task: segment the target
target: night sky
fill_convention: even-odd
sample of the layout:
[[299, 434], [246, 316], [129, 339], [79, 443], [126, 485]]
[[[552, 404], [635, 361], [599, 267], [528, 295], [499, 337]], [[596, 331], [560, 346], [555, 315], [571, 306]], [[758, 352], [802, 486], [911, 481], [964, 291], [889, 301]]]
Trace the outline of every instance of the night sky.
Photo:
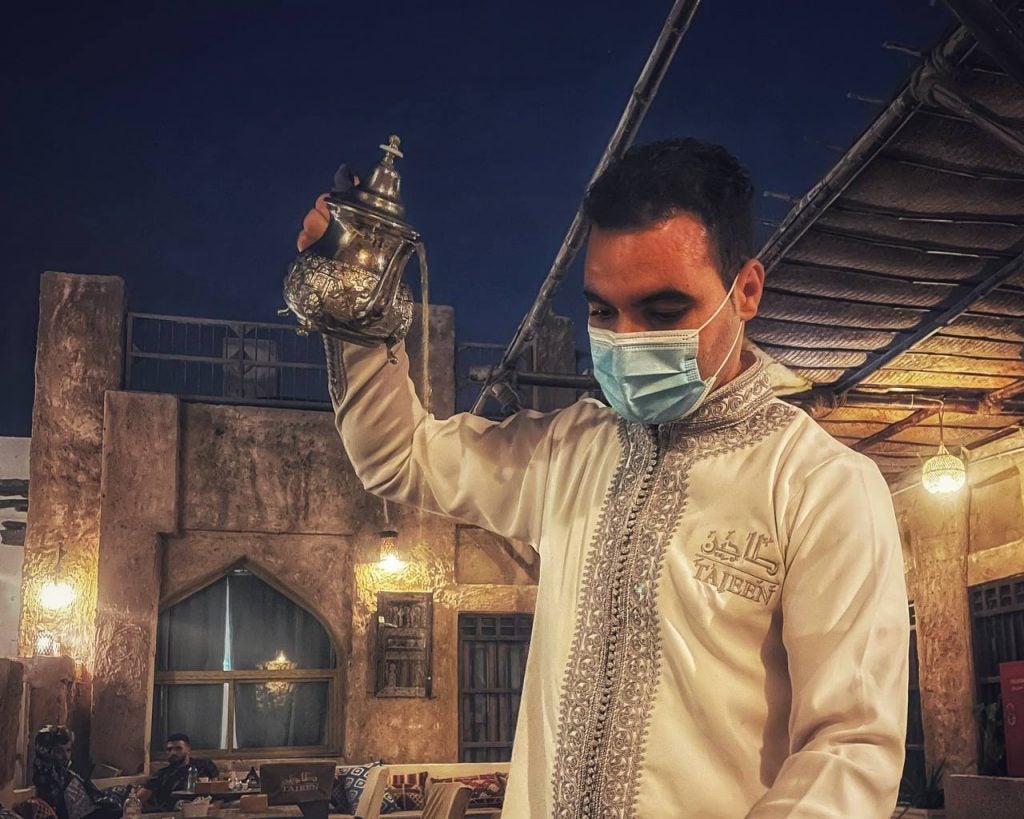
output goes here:
[[[670, 0], [603, 0], [379, 2], [352, 0], [85, 1], [19, 3], [6, 9], [1, 27], [2, 75], [0, 286], [0, 435], [29, 435], [39, 275], [44, 269], [123, 276], [132, 311], [273, 322], [301, 217], [344, 159], [366, 174], [389, 133], [401, 134], [407, 158], [400, 163], [409, 220], [423, 233], [430, 258], [432, 300], [455, 305], [459, 340], [507, 342], [533, 298], [670, 6]], [[877, 105], [846, 99], [847, 92], [889, 99], [916, 61], [880, 47], [885, 40], [927, 49], [952, 25], [944, 5], [926, 0], [704, 0], [640, 132], [641, 141], [688, 134], [727, 145], [751, 170], [759, 189], [802, 195], [828, 168], [876, 115]], [[583, 322], [578, 268], [557, 301], [559, 310]], [[778, 221], [789, 206], [758, 196], [759, 217]]]

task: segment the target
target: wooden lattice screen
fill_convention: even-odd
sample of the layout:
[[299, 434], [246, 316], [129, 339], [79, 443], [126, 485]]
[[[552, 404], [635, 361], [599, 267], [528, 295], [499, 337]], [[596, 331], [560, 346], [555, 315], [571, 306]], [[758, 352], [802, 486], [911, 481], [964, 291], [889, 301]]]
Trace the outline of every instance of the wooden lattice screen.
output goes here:
[[505, 761], [510, 759], [532, 626], [532, 614], [461, 613], [459, 617], [459, 759], [466, 762]]

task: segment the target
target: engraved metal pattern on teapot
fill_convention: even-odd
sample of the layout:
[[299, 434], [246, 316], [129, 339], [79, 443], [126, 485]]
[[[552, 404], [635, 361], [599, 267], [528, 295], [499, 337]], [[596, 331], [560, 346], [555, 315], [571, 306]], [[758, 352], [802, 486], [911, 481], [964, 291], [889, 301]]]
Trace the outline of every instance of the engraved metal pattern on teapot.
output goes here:
[[381, 315], [367, 315], [374, 291], [380, 281], [379, 273], [306, 252], [294, 261], [285, 282], [285, 299], [303, 324], [330, 334], [339, 332], [347, 337], [367, 343], [401, 340], [407, 333], [411, 324], [413, 312], [412, 295], [407, 286], [400, 285], [390, 308]]

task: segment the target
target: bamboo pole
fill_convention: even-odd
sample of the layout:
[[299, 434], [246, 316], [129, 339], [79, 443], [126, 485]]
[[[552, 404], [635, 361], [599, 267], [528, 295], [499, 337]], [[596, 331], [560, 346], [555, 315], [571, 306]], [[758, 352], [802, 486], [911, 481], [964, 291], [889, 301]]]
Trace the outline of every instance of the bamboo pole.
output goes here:
[[[684, 36], [689, 29], [701, 0], [675, 0], [666, 20], [629, 98], [614, 132], [591, 177], [588, 187], [614, 159], [618, 158], [630, 147]], [[510, 402], [515, 394], [506, 386], [515, 361], [532, 342], [537, 331], [549, 314], [552, 300], [584, 241], [589, 227], [583, 214], [581, 201], [564, 239], [531, 307], [517, 329], [499, 363], [491, 372], [472, 408], [474, 414], [482, 412], [488, 396], [502, 394]]]

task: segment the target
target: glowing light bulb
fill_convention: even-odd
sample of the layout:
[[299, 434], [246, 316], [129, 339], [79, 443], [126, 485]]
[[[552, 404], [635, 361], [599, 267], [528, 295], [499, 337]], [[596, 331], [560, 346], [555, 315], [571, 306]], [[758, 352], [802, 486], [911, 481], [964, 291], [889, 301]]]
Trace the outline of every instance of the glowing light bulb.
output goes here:
[[75, 601], [76, 593], [73, 587], [65, 581], [58, 581], [50, 580], [43, 584], [39, 591], [39, 603], [45, 610], [57, 611], [67, 608]]
[[405, 567], [405, 562], [393, 554], [388, 554], [381, 558], [379, 565], [382, 570], [389, 572], [397, 572], [402, 571]]

